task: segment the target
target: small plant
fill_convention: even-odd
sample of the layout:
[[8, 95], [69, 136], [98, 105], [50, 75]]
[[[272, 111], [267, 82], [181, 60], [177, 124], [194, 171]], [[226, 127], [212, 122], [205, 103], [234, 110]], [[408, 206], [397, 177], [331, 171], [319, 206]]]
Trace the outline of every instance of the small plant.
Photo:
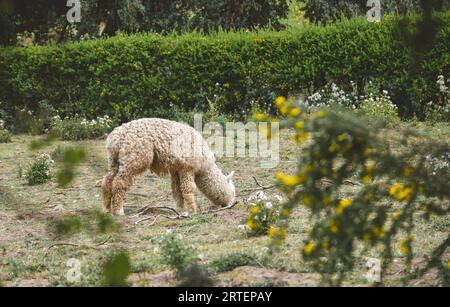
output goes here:
[[248, 265], [253, 266], [258, 265], [255, 255], [251, 255], [243, 253], [232, 253], [234, 254], [225, 255], [213, 261], [209, 265], [213, 271], [218, 273], [230, 271], [238, 267]]
[[446, 84], [445, 79], [443, 75], [439, 75], [436, 83], [439, 88], [439, 94], [436, 102], [430, 101], [427, 105], [426, 111], [425, 112], [425, 116], [427, 121], [433, 124], [439, 122], [450, 122], [450, 92], [448, 87]]
[[[355, 110], [360, 114], [367, 117], [371, 121], [377, 122], [381, 121], [390, 126], [397, 125], [400, 121], [397, 111], [398, 109], [391, 99], [387, 90], [380, 91], [376, 83], [369, 81], [364, 90], [365, 95], [358, 95], [357, 87], [355, 82], [350, 82], [349, 89], [345, 91], [333, 83], [327, 85], [311, 95], [307, 97], [306, 101], [300, 101], [299, 107], [304, 111], [311, 113], [323, 108], [332, 107], [344, 110]], [[284, 110], [280, 109], [281, 114]]]
[[108, 260], [103, 264], [103, 277], [101, 285], [105, 287], [128, 287], [127, 278], [131, 271], [131, 264], [130, 259], [126, 251], [119, 251], [121, 252], [116, 252], [110, 256]]
[[11, 142], [11, 134], [7, 129], [6, 131], [5, 126], [4, 128], [5, 122], [4, 121], [0, 119], [0, 143], [7, 143]]
[[26, 173], [26, 178], [29, 185], [35, 185], [42, 184], [46, 182], [51, 179], [54, 162], [51, 157], [47, 154], [41, 154], [36, 160], [33, 164], [31, 164]]
[[302, 107], [305, 111], [312, 112], [318, 109], [325, 107], [344, 107], [352, 109], [355, 109], [358, 103], [358, 96], [356, 92], [356, 85], [351, 81], [351, 91], [345, 91], [338, 86], [334, 83], [330, 83], [320, 89], [311, 95], [308, 96], [305, 102], [302, 103]]
[[270, 199], [263, 191], [259, 191], [248, 199], [250, 206], [248, 216], [246, 220], [245, 228], [247, 229], [247, 233], [251, 236], [268, 235], [273, 236], [278, 235], [283, 238], [285, 235], [282, 230], [278, 234], [279, 230], [275, 226], [277, 223], [281, 208], [280, 202], [282, 201], [282, 197], [276, 196]]
[[12, 136], [10, 132], [4, 129], [1, 129], [0, 127], [0, 143], [7, 143], [11, 142], [11, 136]]
[[162, 238], [161, 242], [161, 246], [163, 262], [176, 271], [176, 277], [179, 281], [180, 286], [198, 287], [205, 286], [210, 286], [214, 283], [209, 276], [209, 272], [197, 262], [197, 257], [193, 248], [183, 244], [180, 237], [172, 233], [170, 233]]
[[114, 125], [113, 120], [106, 115], [104, 117], [100, 117], [96, 119], [90, 121], [79, 117], [68, 118], [62, 119], [58, 116], [53, 117], [51, 127], [52, 131], [58, 135], [64, 140], [69, 140], [73, 141], [87, 139], [93, 139], [102, 137], [109, 133], [113, 129]]
[[400, 123], [400, 119], [397, 112], [397, 106], [391, 101], [387, 91], [383, 91], [380, 96], [376, 96], [371, 94], [363, 99], [359, 108], [359, 113], [364, 116], [371, 120], [384, 122], [386, 125], [391, 127]]

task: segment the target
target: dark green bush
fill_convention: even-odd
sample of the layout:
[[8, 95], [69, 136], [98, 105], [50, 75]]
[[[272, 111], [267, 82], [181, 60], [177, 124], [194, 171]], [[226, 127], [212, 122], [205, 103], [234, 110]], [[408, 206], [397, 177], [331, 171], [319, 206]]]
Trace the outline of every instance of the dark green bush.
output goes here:
[[382, 23], [370, 23], [363, 19], [341, 22], [326, 27], [310, 26], [279, 32], [269, 31], [213, 33], [207, 36], [191, 33], [178, 36], [163, 36], [152, 34], [124, 36], [63, 45], [56, 47], [51, 46], [2, 49], [0, 53], [0, 101], [6, 102], [2, 112], [12, 114], [24, 108], [35, 110], [39, 101], [46, 100], [63, 116], [76, 114], [90, 119], [107, 114], [122, 121], [145, 116], [159, 116], [170, 117], [171, 106], [189, 109], [207, 110], [209, 100], [219, 101], [218, 111], [237, 114], [247, 114], [255, 104], [269, 105], [276, 95], [284, 95], [316, 89], [330, 81], [344, 86], [352, 80], [362, 85], [371, 79], [392, 94], [393, 102], [398, 105], [400, 115], [404, 116], [422, 112], [422, 106], [438, 93], [434, 82], [439, 74], [448, 75], [450, 59], [449, 55], [450, 13], [434, 15], [441, 27], [434, 45], [412, 76], [408, 69], [408, 52], [402, 43], [396, 40], [393, 31], [395, 23], [394, 18], [386, 18]]

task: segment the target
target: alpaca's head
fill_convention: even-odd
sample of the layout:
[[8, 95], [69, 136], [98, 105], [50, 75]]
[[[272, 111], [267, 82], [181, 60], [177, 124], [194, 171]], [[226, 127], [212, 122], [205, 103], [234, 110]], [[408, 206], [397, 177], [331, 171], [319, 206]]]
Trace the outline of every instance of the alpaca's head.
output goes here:
[[229, 206], [234, 204], [235, 200], [235, 187], [233, 181], [234, 171], [226, 175], [213, 163], [195, 174], [195, 182], [197, 187], [215, 206], [220, 207], [224, 207]]

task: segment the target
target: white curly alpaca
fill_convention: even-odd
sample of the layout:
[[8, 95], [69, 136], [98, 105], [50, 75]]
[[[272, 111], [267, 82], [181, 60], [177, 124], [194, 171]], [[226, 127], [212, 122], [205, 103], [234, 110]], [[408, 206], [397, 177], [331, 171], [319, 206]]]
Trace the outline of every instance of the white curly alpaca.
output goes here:
[[104, 203], [103, 207], [104, 211], [119, 215], [124, 215], [123, 200], [132, 183], [135, 176], [149, 170], [158, 175], [170, 174], [172, 183], [172, 193], [179, 210], [184, 210], [185, 206], [193, 212], [197, 211], [194, 195], [196, 186], [215, 206], [227, 206], [233, 203], [235, 198], [235, 189], [232, 179], [234, 171], [226, 177], [215, 163], [215, 158], [207, 143], [197, 131], [187, 125], [163, 119], [153, 118], [134, 120], [111, 131], [106, 141], [109, 161], [109, 173], [103, 178], [102, 187]]

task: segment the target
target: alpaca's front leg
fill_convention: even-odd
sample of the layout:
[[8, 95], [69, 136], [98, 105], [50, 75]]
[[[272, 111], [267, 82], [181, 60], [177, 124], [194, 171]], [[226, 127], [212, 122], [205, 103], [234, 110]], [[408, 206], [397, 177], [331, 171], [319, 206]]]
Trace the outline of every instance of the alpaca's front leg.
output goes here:
[[187, 205], [190, 210], [194, 213], [197, 212], [197, 207], [195, 201], [195, 197], [194, 193], [196, 188], [194, 178], [194, 173], [192, 172], [179, 172], [180, 186], [182, 197], [185, 205]]
[[184, 202], [180, 186], [180, 181], [179, 176], [177, 172], [171, 172], [171, 181], [172, 195], [176, 203], [177, 210], [181, 213], [184, 209]]

